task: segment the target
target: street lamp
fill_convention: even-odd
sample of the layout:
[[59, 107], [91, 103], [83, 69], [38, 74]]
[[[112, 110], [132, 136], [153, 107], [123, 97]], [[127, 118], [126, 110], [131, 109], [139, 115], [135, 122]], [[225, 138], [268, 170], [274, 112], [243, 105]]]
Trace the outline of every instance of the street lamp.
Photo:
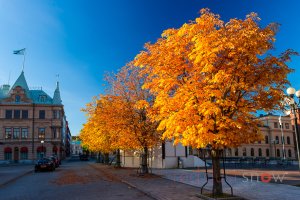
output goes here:
[[44, 145], [44, 140], [41, 140], [42, 148], [42, 159], [44, 156], [44, 150], [43, 143]]
[[[285, 101], [288, 106], [289, 106], [292, 113], [294, 117], [295, 135], [296, 143], [297, 153], [299, 165], [299, 171], [300, 169], [300, 157], [299, 153], [300, 141], [300, 137], [298, 128], [297, 117], [297, 112], [300, 106], [300, 90], [296, 91], [294, 88], [290, 87], [287, 90], [288, 97], [285, 98]], [[298, 101], [297, 103], [295, 100], [295, 96], [297, 97]]]

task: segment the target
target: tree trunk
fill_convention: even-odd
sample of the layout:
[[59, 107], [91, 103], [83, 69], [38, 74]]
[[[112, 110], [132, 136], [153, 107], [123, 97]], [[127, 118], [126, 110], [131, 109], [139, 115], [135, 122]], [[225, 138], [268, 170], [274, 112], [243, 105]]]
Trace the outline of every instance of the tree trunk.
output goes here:
[[148, 156], [148, 148], [146, 147], [144, 147], [144, 151], [142, 155], [141, 173], [143, 174], [147, 174], [149, 172], [148, 168], [148, 164], [147, 160]]
[[101, 152], [99, 152], [101, 151], [97, 152], [97, 157], [96, 162], [99, 163], [100, 163]]
[[118, 167], [121, 167], [121, 160], [120, 149], [117, 149], [116, 160], [116, 165], [114, 166]]
[[105, 164], [109, 164], [109, 154], [108, 153], [104, 153], [104, 162]]
[[213, 194], [218, 195], [222, 194], [223, 193], [222, 188], [222, 182], [220, 170], [220, 158], [221, 150], [217, 149], [212, 149], [211, 152], [212, 161], [213, 173]]

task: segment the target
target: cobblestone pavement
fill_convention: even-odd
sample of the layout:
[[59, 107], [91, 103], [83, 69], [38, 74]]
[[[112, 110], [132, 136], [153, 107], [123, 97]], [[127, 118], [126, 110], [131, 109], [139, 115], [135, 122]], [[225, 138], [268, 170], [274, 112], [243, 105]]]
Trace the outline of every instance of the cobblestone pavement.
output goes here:
[[[227, 180], [231, 185], [233, 187], [233, 191], [235, 195], [248, 199], [256, 199], [271, 200], [298, 199], [300, 196], [300, 187], [292, 186], [284, 184], [280, 184], [272, 183], [265, 183], [261, 181], [262, 177], [267, 182], [270, 178], [273, 182], [275, 177], [279, 183], [281, 181], [284, 183], [284, 178], [283, 174], [278, 173], [273, 176], [272, 171], [268, 172], [261, 173], [263, 174], [258, 173], [259, 175], [257, 181], [257, 175], [255, 175], [251, 178], [246, 176], [245, 177], [235, 176], [228, 176]], [[152, 171], [154, 173], [168, 179], [198, 187], [201, 187], [206, 181], [206, 177], [205, 173], [201, 170], [170, 169], [157, 169]], [[230, 193], [230, 189], [223, 180], [222, 181], [224, 192]], [[211, 190], [212, 188], [212, 183], [211, 178], [205, 188]]]
[[100, 164], [92, 164], [90, 165], [99, 171], [99, 172], [104, 173], [129, 185], [136, 188], [141, 191], [142, 191], [155, 199], [162, 200], [199, 200], [201, 199], [195, 195], [200, 193], [200, 188], [191, 186], [189, 185], [180, 183], [162, 178], [156, 175], [152, 175], [138, 176], [136, 169], [124, 168], [115, 168], [107, 166]]
[[[89, 162], [67, 162], [53, 172], [40, 172], [36, 173], [32, 172], [18, 179], [0, 187], [0, 200], [33, 200], [37, 199], [48, 200], [70, 200], [68, 199], [77, 200], [130, 200], [134, 199], [145, 200], [149, 200], [153, 199], [142, 192], [108, 176], [100, 171], [96, 170], [87, 164]], [[4, 169], [1, 168], [0, 171]]]
[[7, 184], [8, 184], [27, 174], [31, 173], [33, 171], [34, 167], [33, 165], [4, 165], [0, 166], [0, 188]]

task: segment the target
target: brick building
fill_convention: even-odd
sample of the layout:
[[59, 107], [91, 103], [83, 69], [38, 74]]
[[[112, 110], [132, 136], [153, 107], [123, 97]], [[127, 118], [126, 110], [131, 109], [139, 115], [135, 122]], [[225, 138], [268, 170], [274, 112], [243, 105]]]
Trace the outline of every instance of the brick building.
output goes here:
[[23, 70], [20, 75], [12, 87], [9, 85], [3, 85], [0, 89], [0, 163], [19, 162], [30, 162], [44, 156], [48, 156], [55, 154], [64, 159], [66, 152], [66, 141], [67, 135], [71, 133], [68, 128], [63, 104], [60, 95], [59, 84], [57, 81], [56, 89], [52, 98], [41, 89], [29, 89]]

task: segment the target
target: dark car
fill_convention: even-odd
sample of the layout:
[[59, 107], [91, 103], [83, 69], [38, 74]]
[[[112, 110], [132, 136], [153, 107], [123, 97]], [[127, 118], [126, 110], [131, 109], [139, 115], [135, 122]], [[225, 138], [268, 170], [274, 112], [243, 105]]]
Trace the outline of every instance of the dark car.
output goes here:
[[59, 159], [55, 156], [52, 156], [48, 158], [51, 159], [53, 161], [56, 168], [59, 167], [60, 163]]
[[80, 156], [80, 160], [84, 161], [88, 161], [89, 160], [88, 155], [83, 154], [81, 155]]
[[51, 159], [47, 158], [41, 158], [43, 159], [38, 160], [35, 165], [35, 172], [40, 171], [54, 171], [55, 169], [55, 165], [53, 161]]

